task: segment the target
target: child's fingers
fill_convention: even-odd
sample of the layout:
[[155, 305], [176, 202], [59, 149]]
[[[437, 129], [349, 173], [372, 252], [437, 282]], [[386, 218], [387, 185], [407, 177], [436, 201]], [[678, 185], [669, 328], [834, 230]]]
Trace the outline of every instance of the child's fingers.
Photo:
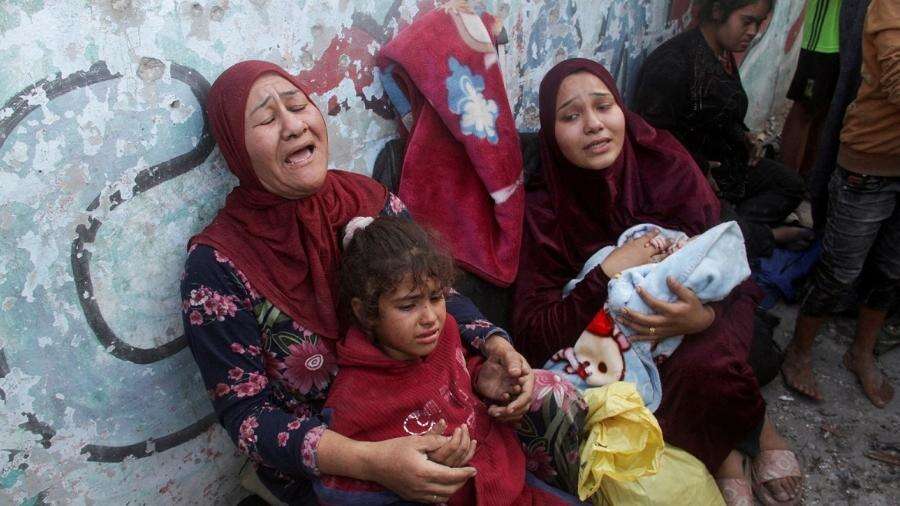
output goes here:
[[474, 439], [472, 439], [469, 446], [469, 450], [460, 465], [464, 465], [468, 463], [473, 457], [475, 453], [477, 445], [477, 441]]
[[465, 461], [465, 457], [468, 452], [471, 440], [469, 436], [467, 427], [464, 423], [460, 428], [458, 428], [460, 436], [457, 446], [449, 457], [447, 463], [448, 466], [453, 467], [461, 466]]
[[440, 419], [437, 423], [432, 426], [425, 435], [431, 434], [439, 436], [443, 434], [446, 429], [447, 425], [445, 419]]

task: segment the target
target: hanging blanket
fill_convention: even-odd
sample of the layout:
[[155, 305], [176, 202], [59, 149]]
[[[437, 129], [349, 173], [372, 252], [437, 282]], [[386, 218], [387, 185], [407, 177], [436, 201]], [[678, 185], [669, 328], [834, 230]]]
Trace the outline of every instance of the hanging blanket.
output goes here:
[[517, 272], [524, 206], [522, 163], [515, 123], [508, 102], [496, 51], [488, 28], [497, 24], [488, 13], [480, 17], [470, 11], [466, 2], [449, 3], [421, 17], [382, 48], [379, 61], [383, 85], [400, 117], [408, 139], [398, 194], [416, 221], [441, 234], [454, 258], [461, 267], [494, 284], [506, 286], [512, 282]]

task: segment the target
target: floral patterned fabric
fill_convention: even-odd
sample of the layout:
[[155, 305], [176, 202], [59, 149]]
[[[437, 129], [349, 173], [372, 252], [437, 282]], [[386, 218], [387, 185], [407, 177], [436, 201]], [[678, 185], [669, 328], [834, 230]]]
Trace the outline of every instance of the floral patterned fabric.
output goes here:
[[[219, 420], [240, 450], [256, 463], [260, 479], [278, 498], [291, 503], [303, 503], [314, 500], [310, 480], [318, 476], [317, 445], [326, 427], [320, 415], [329, 387], [338, 371], [333, 341], [319, 336], [298, 324], [255, 291], [244, 275], [226, 258], [208, 246], [200, 245], [189, 251], [181, 286], [182, 313], [186, 336]], [[487, 322], [468, 299], [454, 291], [447, 300], [448, 311], [456, 318], [463, 340], [477, 350], [488, 336], [499, 334], [507, 338], [505, 331]], [[409, 217], [401, 201], [391, 194], [380, 215]]]
[[473, 74], [470, 68], [462, 64], [455, 57], [450, 57], [447, 62], [451, 74], [446, 80], [449, 110], [454, 113], [460, 115], [460, 130], [463, 135], [474, 135], [479, 138], [488, 140], [491, 144], [497, 144], [499, 140], [495, 124], [499, 111], [496, 101], [484, 98], [483, 92], [485, 87], [484, 78], [478, 74]]
[[554, 487], [574, 495], [578, 494], [578, 481], [580, 446], [582, 439], [582, 430], [587, 412], [587, 406], [579, 391], [569, 382], [552, 372], [544, 370], [535, 370], [534, 390], [531, 405], [518, 430], [518, 434], [526, 455], [527, 471]]

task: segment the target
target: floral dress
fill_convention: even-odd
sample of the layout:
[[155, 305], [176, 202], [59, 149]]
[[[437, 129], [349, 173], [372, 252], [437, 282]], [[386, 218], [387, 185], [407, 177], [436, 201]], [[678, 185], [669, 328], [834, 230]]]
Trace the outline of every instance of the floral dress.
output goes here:
[[[219, 420], [241, 452], [255, 462], [260, 479], [276, 496], [289, 503], [315, 503], [310, 480], [318, 476], [317, 446], [326, 426], [320, 414], [329, 388], [338, 371], [334, 341], [320, 336], [300, 325], [255, 291], [243, 273], [228, 259], [209, 246], [199, 245], [189, 251], [181, 284], [182, 312], [187, 338]], [[508, 339], [506, 332], [487, 321], [467, 298], [452, 291], [447, 300], [447, 309], [456, 318], [462, 338], [472, 349], [479, 349], [487, 337], [498, 334]], [[401, 201], [391, 194], [380, 215], [409, 217]]]

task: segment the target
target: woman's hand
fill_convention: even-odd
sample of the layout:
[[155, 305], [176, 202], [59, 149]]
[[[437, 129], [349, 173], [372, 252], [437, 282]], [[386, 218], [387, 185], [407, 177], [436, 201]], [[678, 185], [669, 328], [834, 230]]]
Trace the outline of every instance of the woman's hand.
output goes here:
[[438, 451], [449, 443], [452, 438], [431, 434], [421, 436], [409, 436], [371, 443], [368, 460], [368, 480], [377, 482], [406, 500], [417, 502], [434, 503], [443, 503], [477, 473], [473, 467], [450, 467], [430, 461], [427, 456], [431, 452]]
[[618, 319], [619, 323], [629, 327], [637, 333], [628, 338], [633, 341], [654, 341], [674, 336], [695, 334], [707, 329], [713, 322], [715, 318], [715, 313], [713, 309], [704, 305], [691, 290], [669, 277], [667, 283], [670, 289], [679, 299], [670, 303], [654, 298], [638, 287], [637, 292], [648, 306], [658, 314], [646, 315], [625, 308]]
[[659, 260], [665, 256], [664, 251], [660, 251], [654, 244], [653, 239], [661, 233], [658, 229], [654, 229], [644, 235], [631, 240], [619, 247], [613, 250], [601, 264], [600, 267], [609, 278], [613, 278], [621, 272], [627, 269], [640, 265], [651, 263]]
[[511, 382], [518, 383], [518, 394], [505, 406], [493, 405], [488, 408], [488, 413], [500, 421], [505, 422], [515, 422], [521, 419], [527, 411], [530, 404], [533, 391], [534, 381], [533, 371], [525, 358], [515, 350], [511, 343], [501, 336], [497, 335], [488, 338], [485, 343], [483, 349], [488, 362], [500, 364], [508, 377], [504, 382]]

